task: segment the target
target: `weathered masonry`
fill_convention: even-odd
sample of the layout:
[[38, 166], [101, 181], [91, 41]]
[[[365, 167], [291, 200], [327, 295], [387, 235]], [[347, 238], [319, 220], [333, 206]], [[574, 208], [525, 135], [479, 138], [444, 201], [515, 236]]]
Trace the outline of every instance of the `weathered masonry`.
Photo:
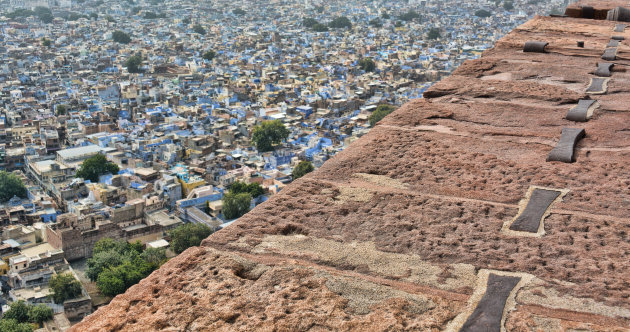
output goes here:
[[313, 331], [335, 330], [378, 331], [624, 331], [630, 329], [630, 113], [630, 30], [625, 27], [622, 1], [583, 1], [568, 8], [565, 17], [537, 17], [514, 30], [476, 60], [468, 62], [426, 92], [424, 99], [410, 102], [380, 122], [373, 130], [315, 172], [300, 179], [232, 225], [210, 236], [201, 246], [187, 251], [73, 328], [77, 331], [138, 331], [163, 330], [223, 331], [242, 330]]

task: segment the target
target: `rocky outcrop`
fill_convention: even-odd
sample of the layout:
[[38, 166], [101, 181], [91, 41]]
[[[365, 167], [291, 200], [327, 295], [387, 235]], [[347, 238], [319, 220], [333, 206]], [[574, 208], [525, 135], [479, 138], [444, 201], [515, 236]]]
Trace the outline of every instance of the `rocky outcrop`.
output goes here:
[[[603, 331], [630, 330], [630, 169], [630, 74], [625, 70], [630, 63], [630, 32], [613, 32], [616, 22], [571, 18], [536, 17], [502, 39], [478, 60], [467, 62], [450, 76], [427, 91], [424, 99], [410, 102], [380, 122], [373, 130], [315, 172], [300, 179], [231, 226], [208, 237], [199, 248], [191, 248], [75, 326], [73, 331], [250, 331], [321, 331], [325, 330], [398, 331], [473, 330], [484, 325], [508, 331], [550, 331], [573, 330]], [[604, 94], [590, 94], [586, 92], [612, 35], [623, 35]], [[537, 232], [517, 231], [509, 227], [524, 210], [535, 188], [559, 192], [535, 211]], [[563, 128], [584, 128], [586, 135], [575, 147], [573, 163], [545, 160], [558, 143]], [[566, 120], [567, 113], [584, 99], [598, 100], [587, 123]], [[549, 42], [545, 53], [522, 52], [524, 43], [533, 40]]]

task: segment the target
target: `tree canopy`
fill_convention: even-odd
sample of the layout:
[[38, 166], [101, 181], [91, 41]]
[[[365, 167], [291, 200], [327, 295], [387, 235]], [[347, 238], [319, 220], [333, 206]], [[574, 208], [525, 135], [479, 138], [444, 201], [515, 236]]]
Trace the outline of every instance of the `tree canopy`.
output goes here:
[[137, 54], [128, 58], [125, 63], [125, 67], [126, 67], [129, 73], [140, 73], [143, 71], [141, 67], [143, 60], [141, 55]]
[[53, 318], [54, 311], [51, 308], [44, 304], [38, 304], [30, 307], [28, 312], [29, 322], [40, 324], [48, 320]]
[[504, 9], [509, 11], [514, 9], [514, 7], [513, 2], [509, 1], [505, 1], [503, 4]]
[[51, 319], [53, 316], [53, 310], [44, 304], [30, 305], [22, 300], [11, 303], [10, 308], [4, 313], [0, 322], [0, 331], [5, 332], [33, 332], [33, 325], [30, 323], [40, 324], [45, 321]]
[[313, 31], [318, 32], [325, 32], [329, 30], [327, 25], [326, 27], [326, 25], [319, 23], [316, 24], [312, 26]]
[[50, 47], [52, 44], [51, 40], [47, 39], [48, 38], [43, 37], [41, 41], [42, 41], [42, 46], [46, 47]]
[[369, 120], [368, 118], [371, 127], [375, 126], [376, 124], [386, 116], [393, 112], [396, 109], [392, 106], [388, 105], [381, 105], [377, 107], [377, 109], [370, 115]]
[[76, 177], [82, 178], [94, 182], [98, 182], [99, 176], [111, 173], [115, 175], [120, 171], [118, 165], [112, 162], [108, 161], [104, 155], [100, 154], [97, 154], [89, 158], [84, 161], [79, 169], [76, 174]]
[[376, 66], [374, 62], [371, 58], [364, 58], [360, 60], [359, 60], [358, 64], [361, 69], [366, 72], [374, 72], [374, 71], [376, 68]]
[[233, 219], [238, 218], [248, 212], [251, 204], [252, 196], [248, 193], [240, 193], [236, 194], [229, 192], [222, 197], [223, 205], [222, 210], [223, 214], [226, 219]]
[[216, 55], [215, 51], [211, 50], [207, 50], [209, 51], [204, 52], [203, 57], [204, 60], [211, 61], [216, 57]]
[[103, 295], [112, 296], [122, 293], [135, 284], [144, 278], [166, 261], [166, 255], [164, 249], [154, 249], [152, 248], [144, 250], [142, 244], [138, 242], [130, 244], [125, 241], [115, 241], [111, 239], [105, 238], [100, 240], [95, 244], [92, 258], [88, 259], [87, 263], [88, 267], [86, 274], [91, 280], [96, 281], [97, 286]]
[[205, 35], [207, 33], [205, 28], [201, 25], [199, 24], [195, 24], [193, 27], [193, 31], [198, 34], [203, 35]]
[[0, 202], [5, 202], [16, 196], [23, 198], [27, 198], [27, 190], [21, 179], [15, 174], [4, 171], [0, 171]]
[[131, 42], [131, 40], [130, 36], [126, 33], [122, 31], [118, 30], [117, 30], [112, 33], [112, 39], [113, 41], [118, 43], [127, 44]]
[[310, 28], [319, 23], [316, 19], [312, 18], [305, 18], [304, 20], [303, 18], [302, 25], [305, 27]]
[[349, 18], [345, 17], [346, 16], [342, 16], [340, 17], [336, 17], [329, 23], [329, 27], [332, 28], [336, 29], [345, 28], [351, 28], [352, 24]]
[[253, 183], [247, 184], [243, 182], [235, 181], [229, 188], [230, 193], [236, 194], [243, 193], [249, 193], [254, 199], [264, 194], [264, 190], [261, 185], [257, 183]]
[[293, 169], [292, 174], [293, 180], [295, 180], [313, 171], [314, 167], [311, 162], [307, 161], [302, 161]]
[[82, 287], [79, 281], [70, 273], [63, 273], [55, 275], [51, 279], [49, 285], [53, 292], [53, 298], [56, 304], [61, 304], [67, 300], [76, 298], [80, 296], [82, 291]]
[[191, 247], [200, 245], [201, 241], [208, 237], [213, 232], [208, 226], [201, 224], [186, 223], [170, 231], [169, 235], [171, 239], [171, 247], [175, 253], [179, 254], [180, 253]]
[[475, 14], [476, 16], [484, 18], [489, 17], [493, 14], [487, 10], [483, 9], [480, 9], [475, 12]]
[[232, 13], [236, 15], [241, 16], [246, 14], [246, 11], [240, 8], [237, 8], [233, 10]]
[[399, 16], [399, 19], [405, 21], [410, 21], [418, 19], [422, 18], [421, 17], [418, 13], [412, 10], [409, 10], [409, 11]]
[[440, 38], [441, 34], [439, 29], [434, 27], [430, 28], [427, 34], [427, 38], [430, 40], [434, 40]]
[[279, 144], [289, 136], [290, 132], [280, 120], [274, 120], [270, 121], [264, 121], [259, 125], [255, 126], [252, 132], [252, 140], [258, 150], [261, 152], [274, 151], [274, 145]]

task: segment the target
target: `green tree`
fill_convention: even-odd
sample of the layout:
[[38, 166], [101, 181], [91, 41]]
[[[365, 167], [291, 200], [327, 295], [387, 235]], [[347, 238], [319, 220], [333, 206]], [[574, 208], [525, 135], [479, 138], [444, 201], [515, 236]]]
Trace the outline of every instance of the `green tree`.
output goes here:
[[171, 247], [175, 253], [179, 254], [180, 253], [191, 247], [200, 245], [201, 241], [208, 237], [213, 232], [208, 226], [201, 224], [186, 223], [170, 231], [169, 235], [171, 239]]
[[201, 35], [205, 35], [206, 33], [206, 31], [204, 27], [199, 24], [195, 24], [193, 27], [193, 31]]
[[52, 43], [51, 40], [47, 39], [48, 38], [43, 37], [41, 41], [42, 41], [42, 46], [46, 47], [50, 47]]
[[226, 219], [234, 219], [240, 217], [248, 212], [251, 204], [252, 196], [248, 193], [242, 193], [236, 194], [228, 193], [223, 196], [223, 206], [222, 210], [223, 214]]
[[112, 33], [112, 40], [115, 42], [123, 44], [127, 44], [131, 42], [131, 40], [130, 36], [126, 33], [122, 31], [118, 30], [117, 30]]
[[54, 313], [51, 308], [44, 304], [36, 304], [38, 305], [30, 306], [28, 314], [30, 322], [40, 324], [47, 320], [52, 319]]
[[348, 17], [343, 16], [341, 17], [337, 17], [332, 20], [329, 24], [329, 27], [336, 29], [345, 28], [351, 28], [352, 24]]
[[234, 15], [242, 16], [246, 14], [246, 11], [240, 8], [236, 8], [238, 9], [234, 9], [233, 12]]
[[136, 54], [132, 56], [127, 59], [124, 66], [126, 67], [129, 73], [140, 73], [144, 71], [141, 68], [141, 67], [143, 60], [141, 55]]
[[328, 28], [329, 27], [325, 25], [320, 23], [316, 23], [318, 24], [313, 25], [312, 29], [316, 32], [325, 32], [329, 30]]
[[489, 17], [492, 15], [490, 11], [483, 9], [479, 9], [481, 10], [477, 10], [475, 13], [476, 16], [484, 18]]
[[81, 178], [94, 182], [98, 182], [99, 176], [106, 174], [117, 174], [119, 171], [119, 167], [115, 163], [108, 161], [104, 155], [100, 154], [95, 155], [86, 159], [82, 164], [75, 176]]
[[114, 16], [108, 15], [104, 18], [109, 22], [112, 23], [116, 22], [114, 18], [112, 17]]
[[311, 162], [307, 161], [302, 161], [293, 169], [292, 174], [293, 180], [300, 178], [314, 170], [314, 167]]
[[187, 17], [183, 19], [182, 22], [183, 24], [187, 25], [191, 23], [191, 18], [189, 17]]
[[321, 14], [322, 13], [323, 13], [325, 8], [324, 7], [324, 6], [319, 5], [321, 6], [316, 6], [315, 9], [317, 12]]
[[505, 1], [503, 5], [504, 9], [508, 11], [510, 11], [514, 9], [513, 3], [510, 1]]
[[150, 264], [156, 268], [162, 265], [167, 259], [165, 249], [157, 248], [148, 248], [140, 254], [140, 258], [149, 264]]
[[401, 20], [406, 21], [410, 21], [420, 19], [421, 17], [418, 13], [412, 10], [409, 10], [409, 11], [403, 14], [398, 18]]
[[380, 19], [376, 18], [371, 20], [370, 20], [369, 24], [374, 27], [379, 28], [383, 26], [383, 25]]
[[302, 23], [303, 26], [309, 28], [310, 28], [319, 23], [318, 21], [313, 18], [305, 18]]
[[33, 331], [33, 327], [31, 324], [27, 323], [20, 323], [16, 320], [15, 319], [11, 319], [3, 318], [0, 322], [0, 331], [5, 332], [31, 332]]
[[374, 62], [371, 58], [362, 58], [358, 63], [359, 66], [363, 71], [368, 72], [374, 72], [376, 66]]
[[158, 16], [157, 14], [153, 12], [148, 11], [144, 13], [144, 17], [142, 18], [147, 19], [154, 19], [158, 18]]
[[216, 57], [216, 53], [212, 50], [207, 50], [203, 55], [203, 59], [208, 60], [206, 61], [211, 61]]
[[382, 18], [387, 20], [391, 18], [391, 17], [387, 12], [383, 12], [381, 15]]
[[108, 296], [114, 296], [122, 293], [126, 290], [125, 286], [125, 282], [116, 269], [110, 268], [99, 274], [97, 281], [97, 286], [103, 295]]
[[237, 181], [231, 185], [229, 189], [231, 194], [248, 193], [254, 198], [256, 198], [264, 194], [264, 190], [261, 185], [257, 183], [253, 183], [247, 184], [243, 182]]
[[255, 126], [252, 132], [252, 140], [258, 150], [261, 152], [274, 151], [274, 145], [279, 144], [289, 136], [290, 132], [280, 120], [275, 120], [271, 121], [263, 121], [261, 125]]
[[67, 112], [67, 107], [64, 105], [57, 105], [56, 107], [56, 111], [57, 115], [65, 115]]
[[49, 284], [53, 292], [53, 298], [56, 304], [61, 304], [67, 300], [76, 298], [80, 296], [82, 292], [82, 288], [81, 284], [70, 272], [58, 274], [52, 277]]
[[375, 126], [376, 124], [386, 116], [393, 112], [396, 109], [392, 106], [386, 105], [381, 105], [377, 107], [377, 109], [370, 115], [369, 120], [368, 118], [371, 127]]
[[11, 303], [9, 310], [3, 314], [2, 319], [13, 319], [19, 323], [29, 322], [29, 317], [28, 315], [29, 311], [29, 307], [25, 301], [19, 300]]
[[437, 28], [430, 28], [430, 29], [427, 34], [427, 38], [430, 40], [435, 40], [439, 38], [440, 38], [440, 30]]
[[23, 198], [27, 198], [27, 190], [21, 179], [15, 174], [4, 171], [0, 171], [0, 202], [5, 202], [16, 196]]
[[125, 255], [126, 251], [122, 252], [118, 251], [118, 249], [112, 248], [107, 250], [94, 253], [92, 257], [88, 259], [87, 264], [88, 268], [86, 274], [92, 281], [96, 281], [98, 277], [101, 272], [108, 268], [117, 266], [122, 264], [124, 260], [130, 255]]
[[97, 286], [103, 295], [112, 296], [122, 293], [148, 275], [166, 261], [166, 255], [164, 250], [151, 248], [144, 250], [141, 242], [128, 243], [125, 241], [116, 241], [108, 238], [104, 238], [95, 243], [93, 255], [87, 262], [88, 267], [86, 274], [92, 281], [96, 281]]
[[50, 9], [46, 7], [38, 6], [33, 11], [36, 16], [44, 23], [50, 23], [53, 21], [54, 17], [51, 10]]
[[89, 15], [90, 19], [92, 19], [97, 20], [98, 18], [98, 14], [96, 13], [92, 13]]

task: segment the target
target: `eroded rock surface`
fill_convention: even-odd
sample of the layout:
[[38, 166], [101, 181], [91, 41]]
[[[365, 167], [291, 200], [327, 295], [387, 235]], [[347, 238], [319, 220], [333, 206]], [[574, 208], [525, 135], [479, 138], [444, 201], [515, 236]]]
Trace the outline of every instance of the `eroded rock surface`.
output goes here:
[[[199, 248], [191, 248], [74, 327], [73, 331], [322, 331], [326, 330], [389, 331], [409, 330], [418, 331], [458, 330], [475, 306], [474, 300], [484, 294], [482, 277], [492, 273], [518, 276], [521, 280], [506, 302], [501, 330], [515, 331], [621, 331], [630, 329], [630, 140], [630, 75], [625, 69], [630, 63], [630, 32], [613, 33], [615, 22], [574, 18], [537, 18], [514, 30], [478, 60], [467, 62], [449, 77], [426, 92], [425, 99], [410, 102], [380, 122], [374, 129], [317, 171], [297, 181], [229, 227], [208, 237]], [[531, 186], [561, 190], [567, 194], [551, 206], [545, 218], [543, 236], [529, 237], [502, 232], [503, 226], [524, 208], [526, 194]], [[623, 35], [606, 95], [589, 95], [585, 92], [611, 35]], [[587, 134], [575, 147], [576, 163], [546, 162], [546, 157], [558, 141], [564, 127], [584, 128]], [[577, 123], [565, 119], [566, 114], [580, 99], [597, 99], [598, 105], [589, 121]], [[522, 53], [522, 47], [528, 40], [548, 41], [547, 53]], [[585, 48], [577, 48], [576, 41], [585, 41]]]

